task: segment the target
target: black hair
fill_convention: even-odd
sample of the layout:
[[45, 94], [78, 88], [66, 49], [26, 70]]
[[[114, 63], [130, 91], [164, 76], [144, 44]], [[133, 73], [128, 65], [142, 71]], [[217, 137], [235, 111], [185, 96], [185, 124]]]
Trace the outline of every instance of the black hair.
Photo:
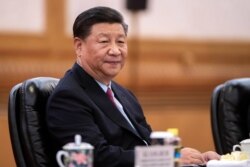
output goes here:
[[95, 7], [87, 10], [78, 15], [73, 25], [73, 33], [74, 37], [78, 37], [84, 39], [90, 34], [92, 26], [95, 24], [100, 23], [120, 23], [123, 27], [125, 33], [127, 36], [128, 26], [124, 21], [123, 17], [119, 12], [114, 9], [107, 7]]

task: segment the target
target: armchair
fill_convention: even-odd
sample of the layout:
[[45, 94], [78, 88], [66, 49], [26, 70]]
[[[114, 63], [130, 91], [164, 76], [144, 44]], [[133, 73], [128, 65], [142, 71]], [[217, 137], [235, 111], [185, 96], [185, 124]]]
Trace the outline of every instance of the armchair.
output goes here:
[[211, 99], [211, 122], [213, 138], [215, 146], [216, 151], [220, 154], [231, 153], [233, 145], [237, 144], [244, 139], [249, 138], [250, 120], [250, 113], [249, 115], [250, 109], [250, 78], [236, 78], [238, 79], [233, 79], [219, 85], [215, 88], [212, 94]]
[[9, 97], [8, 111], [9, 129], [11, 141], [12, 148], [17, 167], [45, 167], [52, 166], [52, 162], [51, 157], [53, 148], [54, 147], [50, 145], [46, 126], [45, 121], [45, 110], [47, 100], [51, 93], [53, 91], [59, 80], [55, 78], [47, 77], [40, 77], [36, 78], [32, 78], [25, 81], [14, 86], [10, 92]]

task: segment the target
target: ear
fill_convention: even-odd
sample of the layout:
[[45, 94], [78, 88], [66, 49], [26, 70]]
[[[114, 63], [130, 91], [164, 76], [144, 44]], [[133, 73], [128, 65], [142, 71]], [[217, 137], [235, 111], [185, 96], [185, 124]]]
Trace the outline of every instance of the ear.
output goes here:
[[75, 37], [74, 40], [74, 46], [75, 52], [77, 56], [78, 57], [82, 55], [82, 53], [83, 45], [82, 47], [83, 44], [81, 39], [77, 37]]

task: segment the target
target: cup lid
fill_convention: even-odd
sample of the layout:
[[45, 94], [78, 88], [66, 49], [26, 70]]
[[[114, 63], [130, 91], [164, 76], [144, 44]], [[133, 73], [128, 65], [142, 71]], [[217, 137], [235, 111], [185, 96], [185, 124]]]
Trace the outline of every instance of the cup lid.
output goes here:
[[243, 144], [250, 143], [250, 139], [246, 139], [244, 140], [243, 140], [239, 143]]
[[165, 131], [155, 131], [151, 133], [150, 137], [151, 139], [162, 138], [169, 138], [173, 137], [173, 134], [169, 132]]
[[92, 150], [94, 148], [91, 144], [83, 142], [81, 142], [81, 135], [77, 134], [76, 136], [75, 134], [75, 142], [69, 143], [63, 146], [63, 149], [66, 150], [83, 150], [87, 149]]

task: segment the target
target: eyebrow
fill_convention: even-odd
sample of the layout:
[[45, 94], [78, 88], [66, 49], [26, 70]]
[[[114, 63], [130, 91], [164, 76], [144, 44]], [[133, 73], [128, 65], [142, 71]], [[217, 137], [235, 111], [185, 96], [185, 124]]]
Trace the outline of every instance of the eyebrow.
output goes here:
[[[109, 36], [111, 34], [107, 33], [105, 33], [101, 32], [103, 33], [99, 33], [97, 34], [98, 38], [100, 36]], [[126, 37], [126, 35], [124, 34], [118, 34], [119, 37]]]

